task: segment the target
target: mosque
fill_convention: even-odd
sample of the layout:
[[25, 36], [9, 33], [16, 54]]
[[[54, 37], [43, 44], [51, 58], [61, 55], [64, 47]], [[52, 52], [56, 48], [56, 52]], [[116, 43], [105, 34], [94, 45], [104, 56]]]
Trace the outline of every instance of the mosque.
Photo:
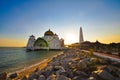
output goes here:
[[26, 48], [28, 51], [37, 50], [47, 50], [45, 49], [50, 50], [62, 50], [62, 49], [64, 46], [64, 39], [61, 38], [60, 40], [58, 36], [55, 32], [54, 34], [49, 28], [49, 30], [45, 32], [43, 37], [38, 37], [40, 38], [35, 39], [35, 36], [31, 35], [28, 40], [28, 42]]

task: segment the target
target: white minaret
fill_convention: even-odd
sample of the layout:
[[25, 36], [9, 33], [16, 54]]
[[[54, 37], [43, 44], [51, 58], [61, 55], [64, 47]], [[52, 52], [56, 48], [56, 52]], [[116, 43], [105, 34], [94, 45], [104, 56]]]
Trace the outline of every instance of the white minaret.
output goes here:
[[80, 45], [84, 40], [83, 37], [82, 27], [80, 27], [80, 31], [79, 40]]
[[35, 36], [31, 35], [28, 41], [26, 48], [28, 50], [34, 50], [34, 48]]

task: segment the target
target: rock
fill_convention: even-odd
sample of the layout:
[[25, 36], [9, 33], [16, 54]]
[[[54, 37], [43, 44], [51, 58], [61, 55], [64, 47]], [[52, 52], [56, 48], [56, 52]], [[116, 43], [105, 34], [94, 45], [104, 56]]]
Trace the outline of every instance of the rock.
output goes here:
[[69, 67], [69, 68], [73, 69], [76, 68], [76, 62], [70, 62], [68, 63]]
[[84, 73], [86, 72], [78, 71], [78, 70], [74, 72], [74, 76], [78, 76], [87, 78], [88, 76], [88, 74]]
[[42, 74], [47, 78], [49, 75], [50, 77], [50, 73], [51, 75], [54, 71], [53, 70], [53, 66], [48, 66], [43, 70]]
[[7, 73], [5, 72], [3, 73], [1, 73], [0, 76], [0, 80], [6, 80], [7, 78]]
[[120, 69], [114, 66], [110, 65], [108, 66], [106, 66], [101, 69], [104, 70], [105, 70], [110, 73], [116, 77], [120, 77]]
[[[114, 76], [111, 75], [111, 74], [104, 70], [97, 70], [99, 71], [95, 71], [92, 73], [98, 75], [101, 79], [110, 80], [115, 80]], [[94, 76], [92, 77], [97, 77], [95, 76]]]
[[94, 77], [89, 77], [89, 79], [87, 80], [98, 80]]
[[87, 78], [83, 78], [79, 76], [76, 76], [71, 79], [73, 80], [89, 80]]
[[118, 67], [120, 67], [120, 63], [118, 62], [113, 62], [112, 65]]
[[45, 76], [44, 75], [40, 75], [38, 80], [46, 80]]
[[108, 58], [103, 58], [105, 59], [101, 62], [104, 62], [104, 64], [108, 64], [108, 65], [112, 63], [112, 61]]
[[70, 78], [71, 78], [75, 75], [73, 75], [73, 71], [69, 68], [67, 68], [66, 71], [66, 76]]
[[57, 69], [63, 71], [61, 72], [65, 72], [65, 69], [61, 66], [55, 66], [54, 69]]
[[77, 65], [77, 69], [79, 70], [83, 70], [87, 68], [87, 65], [85, 61], [82, 60], [81, 59]]
[[29, 78], [28, 79], [28, 80], [39, 79], [39, 75], [34, 73], [30, 74]]
[[54, 74], [50, 75], [46, 80], [57, 80], [56, 77], [56, 75]]
[[25, 76], [21, 79], [24, 80], [28, 80], [26, 76]]
[[37, 68], [33, 71], [36, 72], [40, 71], [39, 70], [39, 68]]
[[9, 78], [12, 79], [16, 78], [18, 75], [17, 73], [14, 73], [10, 75]]
[[63, 75], [59, 75], [59, 77], [58, 75], [56, 80], [71, 80], [71, 79]]
[[90, 58], [90, 62], [96, 62], [97, 60], [97, 58]]
[[119, 78], [114, 79], [116, 80], [120, 80], [120, 76]]
[[116, 72], [116, 74], [119, 78], [120, 77], [120, 70]]

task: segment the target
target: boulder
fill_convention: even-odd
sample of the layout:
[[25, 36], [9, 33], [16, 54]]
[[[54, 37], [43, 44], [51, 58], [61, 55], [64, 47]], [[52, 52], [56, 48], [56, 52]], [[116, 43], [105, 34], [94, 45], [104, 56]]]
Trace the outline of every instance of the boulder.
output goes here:
[[83, 70], [87, 68], [87, 65], [85, 61], [81, 60], [80, 60], [77, 65], [77, 69], [79, 70]]
[[73, 80], [89, 80], [87, 78], [83, 78], [79, 76], [76, 76], [71, 79]]
[[94, 77], [89, 77], [88, 80], [98, 80]]
[[51, 73], [52, 75], [53, 71], [53, 66], [48, 66], [43, 70], [42, 74], [47, 78], [49, 76], [50, 76]]
[[74, 62], [69, 62], [68, 64], [69, 68], [73, 69], [76, 68], [76, 64], [78, 63]]
[[18, 75], [17, 73], [14, 73], [10, 75], [9, 78], [12, 79], [16, 78]]
[[33, 71], [36, 72], [40, 71], [39, 70], [39, 68], [37, 68]]
[[59, 75], [59, 77], [58, 75], [56, 80], [71, 80], [71, 79], [63, 75]]
[[39, 75], [34, 73], [30, 74], [29, 78], [28, 79], [28, 80], [39, 79]]
[[1, 73], [0, 76], [0, 80], [6, 80], [7, 78], [7, 73], [5, 72], [3, 73]]
[[53, 74], [49, 76], [48, 77], [46, 80], [57, 80], [56, 77], [56, 76], [57, 75]]
[[[114, 76], [113, 76], [108, 72], [104, 70], [96, 70], [98, 71], [94, 71], [93, 74], [98, 75], [101, 79], [110, 80], [115, 80]], [[94, 76], [92, 77], [97, 77], [95, 76]]]
[[87, 75], [86, 73], [82, 71], [77, 70], [74, 72], [74, 76], [78, 76], [87, 78], [88, 77], [88, 73]]
[[116, 77], [120, 77], [120, 69], [114, 66], [110, 65], [108, 66], [106, 66], [101, 69], [104, 70], [105, 70], [110, 73]]
[[38, 80], [46, 80], [45, 76], [44, 75], [40, 75]]
[[21, 79], [24, 80], [28, 80], [26, 76], [25, 76]]

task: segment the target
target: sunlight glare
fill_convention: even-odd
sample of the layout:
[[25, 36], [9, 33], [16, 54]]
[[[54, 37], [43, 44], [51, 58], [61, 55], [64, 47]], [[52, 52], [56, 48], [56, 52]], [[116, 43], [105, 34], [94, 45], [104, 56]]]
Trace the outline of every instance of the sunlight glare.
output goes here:
[[70, 44], [75, 42], [75, 35], [71, 34], [67, 34], [65, 38], [65, 44]]

